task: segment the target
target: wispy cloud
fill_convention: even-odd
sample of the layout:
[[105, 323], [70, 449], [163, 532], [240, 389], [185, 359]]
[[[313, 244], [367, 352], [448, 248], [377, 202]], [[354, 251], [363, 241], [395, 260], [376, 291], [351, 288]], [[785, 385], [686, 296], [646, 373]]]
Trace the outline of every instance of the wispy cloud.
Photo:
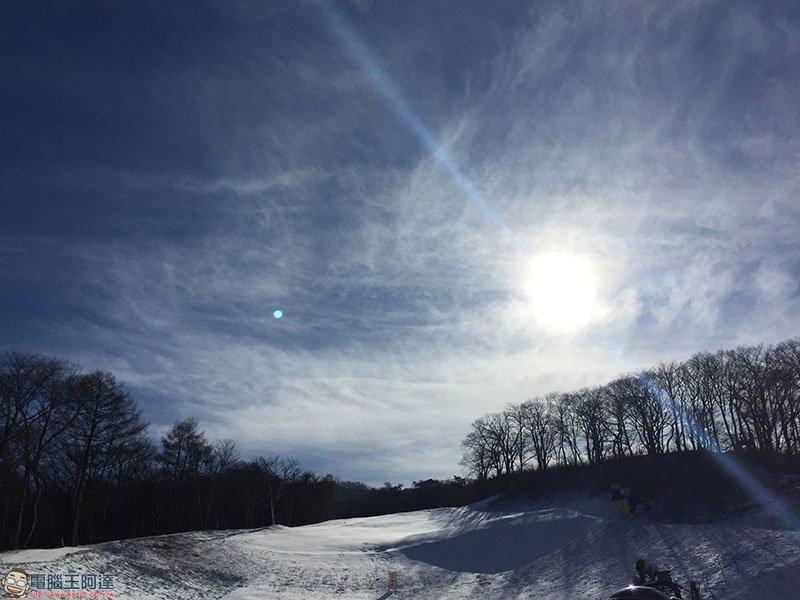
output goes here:
[[[3, 310], [28, 329], [14, 329], [5, 342], [63, 354], [90, 368], [111, 369], [132, 387], [157, 433], [181, 416], [197, 416], [209, 436], [235, 438], [248, 453], [295, 453], [315, 469], [375, 483], [450, 475], [458, 470], [459, 443], [473, 418], [534, 395], [603, 383], [623, 370], [718, 347], [779, 340], [791, 334], [800, 313], [797, 165], [800, 121], [793, 102], [800, 90], [798, 14], [743, 4], [577, 4], [513, 8], [513, 14], [476, 2], [443, 16], [431, 5], [338, 7], [414, 115], [520, 244], [496, 226], [391, 107], [372, 79], [328, 30], [314, 5], [278, 10], [212, 8], [223, 25], [193, 24], [204, 46], [174, 38], [146, 68], [92, 72], [75, 65], [87, 92], [105, 88], [105, 100], [74, 99], [107, 115], [114, 105], [139, 112], [110, 120], [127, 145], [67, 114], [78, 159], [26, 164], [26, 175], [12, 177], [13, 206], [3, 249], [3, 279], [39, 291], [44, 309], [32, 311], [9, 299]], [[591, 265], [598, 294], [590, 325], [577, 331], [553, 332], [537, 321], [525, 280], [533, 257], [550, 251], [571, 254]], [[28, 77], [67, 103], [67, 78], [29, 62]], [[100, 86], [103, 75], [117, 87]]]

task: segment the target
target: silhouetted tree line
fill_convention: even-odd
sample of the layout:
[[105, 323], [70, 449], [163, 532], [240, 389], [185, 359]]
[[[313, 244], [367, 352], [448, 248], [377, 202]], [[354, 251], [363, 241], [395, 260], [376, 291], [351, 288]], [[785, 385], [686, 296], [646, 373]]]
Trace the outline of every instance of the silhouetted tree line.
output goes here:
[[567, 393], [555, 393], [508, 406], [502, 412], [488, 414], [474, 421], [462, 445], [464, 452], [461, 463], [471, 475], [480, 480], [532, 469], [543, 471], [554, 465], [597, 464], [636, 455], [658, 456], [667, 453], [694, 450], [723, 451], [746, 451], [793, 456], [800, 454], [800, 338], [793, 338], [774, 346], [741, 347], [733, 350], [697, 354], [687, 361], [664, 363], [640, 373], [626, 374], [605, 385]]
[[465, 480], [415, 482], [411, 489], [390, 485], [375, 489], [361, 483], [340, 481], [331, 475], [320, 476], [302, 469], [295, 458], [280, 456], [242, 460], [232, 440], [209, 441], [193, 418], [176, 422], [156, 445], [150, 438], [135, 401], [110, 372], [81, 373], [64, 360], [10, 351], [0, 355], [0, 549], [86, 544], [109, 540], [203, 529], [254, 528], [273, 524], [302, 525], [340, 517], [365, 516], [472, 501]]

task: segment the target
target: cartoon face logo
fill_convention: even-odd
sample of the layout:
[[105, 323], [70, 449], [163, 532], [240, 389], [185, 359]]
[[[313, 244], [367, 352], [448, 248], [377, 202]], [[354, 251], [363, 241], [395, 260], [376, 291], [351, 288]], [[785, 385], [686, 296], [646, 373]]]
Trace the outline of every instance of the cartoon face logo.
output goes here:
[[13, 597], [23, 598], [27, 596], [27, 593], [30, 588], [29, 578], [26, 572], [18, 569], [12, 569], [2, 580], [2, 586], [6, 593]]

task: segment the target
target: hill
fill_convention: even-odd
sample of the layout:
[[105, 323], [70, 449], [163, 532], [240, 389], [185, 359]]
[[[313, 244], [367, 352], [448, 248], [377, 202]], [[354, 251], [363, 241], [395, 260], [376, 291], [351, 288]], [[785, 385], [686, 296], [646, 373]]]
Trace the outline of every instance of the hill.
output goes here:
[[[605, 496], [587, 496], [580, 498], [554, 498], [534, 500], [492, 498], [466, 507], [433, 509], [374, 517], [335, 520], [306, 527], [188, 533], [111, 542], [88, 547], [5, 552], [0, 557], [5, 570], [17, 565], [32, 574], [72, 576], [73, 583], [81, 575], [106, 575], [115, 598], [196, 598], [316, 600], [326, 598], [368, 599], [405, 598], [423, 599], [514, 598], [597, 600], [631, 580], [635, 558], [642, 556], [671, 571], [680, 583], [697, 580], [706, 599], [747, 600], [758, 597], [790, 598], [800, 589], [800, 532], [781, 529], [756, 508], [712, 523], [664, 523], [641, 514], [621, 519]], [[390, 570], [397, 573], [397, 591], [390, 595], [387, 591]]]

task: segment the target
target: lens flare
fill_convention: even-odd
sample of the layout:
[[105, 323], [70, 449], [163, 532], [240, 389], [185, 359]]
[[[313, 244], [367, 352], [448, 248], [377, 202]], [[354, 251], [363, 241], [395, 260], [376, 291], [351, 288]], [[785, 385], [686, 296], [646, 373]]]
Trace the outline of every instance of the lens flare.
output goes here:
[[[459, 169], [413, 111], [368, 49], [342, 16], [337, 13], [334, 3], [324, 0], [317, 0], [317, 4], [326, 20], [326, 24], [335, 37], [348, 49], [353, 59], [370, 80], [375, 88], [385, 99], [393, 111], [437, 161], [464, 193], [501, 232], [519, 252], [527, 254], [527, 250], [521, 242], [492, 209], [468, 178]], [[556, 291], [549, 295], [542, 295], [538, 303], [538, 310], [553, 323], [577, 323], [591, 315], [589, 299], [593, 299], [594, 289], [592, 279], [584, 274], [576, 267], [567, 267], [563, 274], [556, 266], [546, 266], [543, 271], [542, 282], [551, 282]], [[745, 471], [731, 456], [723, 453], [713, 445], [709, 445], [716, 451], [711, 453], [725, 470], [732, 477], [788, 527], [798, 529], [800, 525], [796, 516], [773, 494]], [[684, 423], [710, 442], [708, 435], [662, 390], [643, 374], [638, 375], [651, 390], [667, 410], [679, 411]], [[546, 294], [543, 286], [538, 286], [542, 294]], [[281, 311], [275, 311], [275, 317], [280, 318]], [[616, 344], [609, 344], [614, 349]]]
[[786, 528], [796, 530], [800, 529], [800, 520], [789, 508], [785, 503], [751, 475], [729, 454], [725, 454], [709, 434], [691, 418], [674, 400], [669, 394], [658, 386], [645, 373], [636, 373], [636, 376], [667, 412], [677, 415], [684, 427], [689, 428], [701, 442], [704, 447], [711, 449], [710, 456], [754, 499], [758, 502], [767, 510]]

